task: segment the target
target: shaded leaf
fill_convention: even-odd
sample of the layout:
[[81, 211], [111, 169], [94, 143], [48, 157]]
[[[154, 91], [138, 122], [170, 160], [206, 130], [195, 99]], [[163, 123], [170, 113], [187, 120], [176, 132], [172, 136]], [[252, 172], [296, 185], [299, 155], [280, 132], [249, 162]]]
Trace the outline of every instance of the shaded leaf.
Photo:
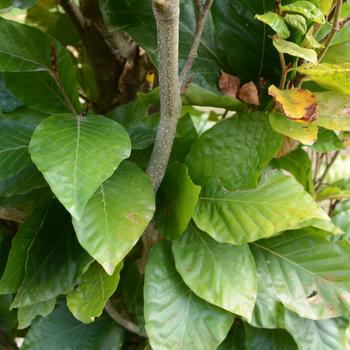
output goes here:
[[101, 315], [105, 305], [108, 300], [113, 294], [117, 288], [120, 277], [120, 272], [123, 266], [122, 262], [115, 269], [113, 275], [109, 276], [99, 264], [93, 263], [85, 273], [81, 277], [79, 281], [79, 285], [70, 293], [67, 296], [67, 305], [69, 309], [76, 318], [82, 322], [87, 323], [91, 323], [97, 317]]
[[185, 282], [196, 295], [210, 303], [250, 320], [256, 299], [257, 288], [255, 262], [247, 244], [236, 247], [228, 244], [219, 243], [214, 240], [205, 233], [201, 231], [191, 224], [182, 238], [173, 242], [172, 246], [175, 259], [176, 268]]
[[297, 313], [299, 316], [315, 320], [331, 318], [349, 314], [350, 304], [350, 284], [349, 279], [350, 243], [343, 240], [336, 242], [332, 242], [328, 239], [329, 233], [311, 228], [307, 228], [300, 231], [291, 231], [277, 237], [253, 243], [252, 247], [258, 269], [264, 267], [272, 282], [272, 289], [276, 297], [283, 303], [285, 307]]
[[166, 175], [158, 192], [159, 198], [158, 212], [156, 216], [156, 225], [162, 234], [171, 239], [177, 239], [183, 234], [193, 214], [198, 201], [200, 190], [199, 186], [194, 185], [190, 177], [189, 177], [187, 168], [185, 165], [178, 163], [174, 163], [168, 167]]
[[8, 332], [16, 327], [17, 321], [16, 312], [12, 310], [9, 309], [12, 301], [12, 296], [8, 294], [9, 295], [0, 295], [0, 331], [4, 332]]
[[90, 199], [86, 207], [80, 220], [73, 219], [74, 226], [79, 242], [89, 253], [96, 260], [100, 263], [109, 275], [112, 275], [115, 268], [123, 259], [135, 245], [143, 233], [146, 227], [152, 218], [155, 208], [154, 192], [149, 177], [145, 174], [135, 165], [131, 163], [124, 162], [110, 178], [104, 182]]
[[[307, 30], [307, 25], [305, 17], [301, 16], [303, 15], [293, 14], [287, 14], [283, 17], [285, 22], [293, 28], [297, 30], [302, 34], [306, 34]], [[285, 38], [280, 37], [283, 39]]]
[[240, 322], [240, 320], [236, 320], [236, 322], [232, 327], [228, 335], [224, 341], [218, 348], [218, 350], [245, 350], [244, 339], [245, 336], [243, 322]]
[[2, 74], [0, 74], [0, 112], [11, 112], [24, 105], [23, 104], [23, 103], [16, 98], [6, 87]]
[[268, 164], [280, 148], [282, 143], [282, 137], [272, 130], [265, 114], [257, 112], [258, 113], [243, 114], [221, 122], [201, 135], [198, 140], [194, 143], [186, 161], [191, 178], [198, 184], [202, 184], [210, 177], [217, 177], [223, 184], [226, 188], [233, 189], [251, 188], [256, 186], [261, 172]]
[[317, 102], [315, 96], [311, 91], [303, 89], [298, 88], [294, 89], [282, 90], [278, 89], [275, 85], [271, 85], [268, 90], [269, 95], [273, 96], [278, 106], [290, 119], [299, 121], [304, 122], [309, 122], [313, 121], [317, 119], [318, 113], [318, 109]]
[[228, 192], [214, 179], [206, 183], [202, 190], [196, 210], [194, 220], [199, 228], [209, 234], [218, 241], [239, 245], [275, 235], [287, 229], [298, 227], [305, 221], [314, 218], [329, 220], [326, 214], [303, 188], [293, 177], [285, 175], [278, 170], [266, 173], [263, 181], [257, 189]]
[[286, 39], [290, 36], [290, 32], [285, 22], [283, 17], [282, 17], [278, 14], [274, 12], [269, 11], [261, 15], [257, 15], [254, 17], [263, 22], [271, 27], [278, 35], [281, 39]]
[[185, 285], [180, 276], [176, 271], [174, 262], [171, 251], [165, 242], [160, 242], [151, 251], [146, 269], [145, 278], [144, 296], [145, 300], [145, 311], [146, 329], [152, 349], [157, 350], [166, 350], [171, 349], [186, 350], [190, 349], [195, 350], [215, 350], [218, 346], [225, 338], [233, 322], [233, 316], [227, 312], [207, 303], [199, 298]]
[[12, 0], [12, 2], [13, 6], [14, 6], [21, 9], [27, 9], [34, 5], [35, 4], [37, 0]]
[[101, 116], [91, 115], [84, 117], [67, 114], [59, 114], [45, 119], [41, 122], [34, 132], [31, 140], [29, 149], [33, 161], [41, 172], [57, 197], [75, 219], [79, 219], [89, 199], [105, 179], [111, 176], [122, 160], [128, 157], [130, 153], [130, 140], [125, 130], [116, 122]]

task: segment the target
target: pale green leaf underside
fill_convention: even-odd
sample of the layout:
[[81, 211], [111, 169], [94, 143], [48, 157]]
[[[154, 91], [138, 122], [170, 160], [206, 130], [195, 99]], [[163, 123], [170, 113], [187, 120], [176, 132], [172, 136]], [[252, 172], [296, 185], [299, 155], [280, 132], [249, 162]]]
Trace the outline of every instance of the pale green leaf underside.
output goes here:
[[233, 322], [233, 315], [212, 305], [211, 305], [199, 298], [185, 285], [180, 276], [176, 271], [174, 262], [171, 251], [167, 246], [166, 242], [162, 242], [152, 249], [146, 269], [144, 290], [146, 330], [153, 350], [215, 350], [225, 338]]
[[33, 134], [29, 149], [34, 163], [43, 174], [51, 189], [60, 201], [75, 219], [79, 219], [89, 199], [103, 182], [111, 176], [122, 160], [129, 156], [131, 146], [128, 134], [118, 123], [104, 117], [95, 115], [89, 115], [85, 117], [76, 116], [69, 114], [58, 114], [43, 120], [36, 129]]
[[172, 246], [175, 259], [176, 268], [187, 285], [201, 298], [226, 310], [244, 317], [250, 321], [256, 298], [257, 290], [256, 272], [255, 262], [248, 245], [242, 245], [237, 247], [227, 244], [217, 242], [205, 233], [200, 231], [191, 224], [181, 239], [174, 241]]
[[115, 268], [138, 241], [152, 217], [155, 209], [154, 192], [149, 178], [135, 165], [125, 161], [109, 179], [105, 181], [90, 199], [86, 207], [80, 220], [73, 219], [74, 226], [79, 242], [89, 254], [103, 266], [107, 273], [111, 275]]
[[214, 179], [207, 182], [203, 189], [193, 218], [200, 229], [208, 233], [219, 242], [224, 242], [238, 245], [273, 236], [282, 231], [300, 226], [304, 221], [315, 218], [329, 220], [326, 214], [296, 180], [292, 177], [285, 175], [279, 171], [273, 171], [266, 174], [264, 180], [258, 188], [250, 190], [234, 191], [230, 192], [226, 190]]

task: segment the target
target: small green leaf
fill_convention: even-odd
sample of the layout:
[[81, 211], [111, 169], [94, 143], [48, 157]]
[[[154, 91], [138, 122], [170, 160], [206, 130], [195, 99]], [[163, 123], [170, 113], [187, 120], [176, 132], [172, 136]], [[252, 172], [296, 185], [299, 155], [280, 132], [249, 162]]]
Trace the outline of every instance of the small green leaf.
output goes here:
[[338, 137], [336, 133], [333, 131], [320, 127], [318, 133], [317, 141], [312, 145], [312, 149], [318, 152], [324, 153], [341, 150], [345, 148], [345, 147], [342, 142]]
[[225, 338], [233, 322], [234, 316], [225, 311], [207, 303], [195, 295], [185, 284], [176, 270], [173, 257], [170, 249], [165, 242], [159, 242], [151, 251], [146, 269], [144, 292], [146, 329], [152, 349], [157, 350], [177, 349], [178, 350], [215, 350]]
[[305, 60], [313, 63], [317, 63], [317, 54], [315, 50], [311, 49], [304, 48], [292, 42], [281, 39], [274, 37], [273, 40], [273, 44], [277, 50], [278, 52], [305, 59]]
[[258, 269], [263, 268], [271, 281], [273, 294], [283, 303], [285, 307], [295, 312], [302, 317], [318, 320], [348, 315], [350, 308], [350, 243], [344, 239], [334, 243], [329, 240], [329, 233], [312, 228], [306, 228], [299, 231], [289, 231], [277, 237], [251, 244]]
[[86, 207], [80, 220], [73, 219], [74, 226], [79, 242], [89, 253], [96, 260], [100, 263], [109, 275], [112, 275], [115, 268], [123, 259], [135, 245], [143, 233], [146, 227], [152, 218], [155, 208], [154, 192], [149, 177], [145, 174], [135, 165], [125, 161], [111, 177], [102, 184], [88, 202]]
[[201, 298], [212, 304], [250, 320], [252, 315], [257, 293], [256, 272], [254, 259], [247, 244], [236, 247], [228, 244], [218, 243], [205, 233], [201, 231], [191, 224], [181, 239], [174, 241], [172, 246], [175, 259], [176, 268], [187, 285]]
[[47, 316], [53, 311], [56, 304], [56, 298], [52, 298], [52, 299], [23, 307], [19, 308], [17, 313], [18, 321], [18, 329], [24, 329], [30, 326], [31, 325], [33, 320], [38, 316], [46, 317]]
[[87, 323], [91, 323], [97, 317], [101, 315], [105, 305], [108, 300], [117, 288], [120, 277], [120, 272], [123, 266], [122, 262], [115, 269], [113, 275], [109, 276], [98, 263], [93, 263], [89, 268], [81, 277], [79, 281], [79, 285], [67, 296], [67, 306], [75, 317], [82, 322]]
[[[285, 22], [293, 28], [297, 30], [302, 34], [306, 34], [307, 30], [307, 25], [305, 17], [301, 16], [303, 15], [291, 14], [287, 14], [283, 17]], [[283, 39], [285, 38], [280, 37]]]
[[311, 80], [315, 82], [325, 88], [331, 90], [337, 91], [343, 94], [350, 94], [350, 81], [348, 77], [350, 73], [350, 63], [336, 64], [329, 64], [323, 63], [321, 64], [304, 64], [296, 68], [297, 71], [308, 76], [306, 80]]
[[122, 328], [117, 325], [114, 321], [107, 319], [100, 319], [92, 324], [86, 325], [76, 320], [70, 313], [68, 309], [64, 305], [60, 305], [47, 317], [41, 319], [32, 326], [26, 336], [23, 344], [20, 350], [41, 350], [45, 349], [56, 350], [75, 350], [79, 349], [84, 350], [121, 350], [124, 340], [124, 332]]
[[274, 114], [270, 114], [269, 119], [271, 126], [275, 131], [281, 134], [289, 137], [302, 143], [306, 145], [312, 145], [317, 139], [318, 129], [316, 121], [308, 123], [302, 123], [295, 121], [290, 120], [283, 115]]
[[129, 156], [131, 147], [129, 137], [124, 129], [116, 122], [101, 116], [91, 115], [84, 117], [67, 114], [60, 114], [44, 119], [34, 132], [31, 140], [29, 149], [33, 161], [41, 172], [57, 197], [76, 220], [80, 218], [89, 199], [103, 182], [111, 176], [122, 160]]
[[255, 18], [264, 23], [270, 26], [278, 35], [281, 39], [285, 39], [289, 37], [290, 33], [286, 24], [283, 17], [274, 12], [269, 11], [261, 15], [255, 15]]
[[159, 210], [156, 219], [156, 225], [162, 234], [164, 234], [171, 239], [177, 239], [183, 234], [193, 214], [198, 201], [199, 194], [201, 188], [193, 184], [190, 177], [189, 178], [187, 167], [180, 163], [173, 163], [168, 169], [158, 193], [160, 197], [158, 206]]
[[280, 9], [287, 12], [292, 13], [297, 13], [301, 14], [307, 18], [307, 19], [316, 23], [322, 24], [325, 23], [325, 18], [322, 12], [322, 11], [309, 1], [296, 1], [289, 4], [280, 6]]
[[214, 179], [206, 183], [200, 195], [199, 202], [194, 216], [194, 220], [199, 228], [209, 234], [218, 241], [237, 245], [255, 241], [259, 239], [273, 236], [285, 230], [297, 227], [307, 220], [314, 218], [329, 220], [326, 214], [303, 188], [293, 177], [285, 175], [276, 170], [265, 174], [264, 180], [258, 188], [250, 190], [232, 191], [227, 191]]
[[17, 175], [23, 170], [32, 164], [28, 150], [28, 146], [33, 132], [32, 128], [22, 123], [9, 120], [1, 120], [0, 123], [0, 180]]
[[265, 168], [281, 147], [283, 138], [270, 127], [266, 114], [257, 112], [258, 113], [242, 114], [219, 123], [201, 135], [197, 141], [193, 144], [191, 151], [186, 159], [186, 163], [189, 169], [189, 174], [196, 184], [203, 184], [210, 177], [217, 177], [223, 184], [225, 188], [232, 189], [243, 189], [256, 187], [261, 172]]

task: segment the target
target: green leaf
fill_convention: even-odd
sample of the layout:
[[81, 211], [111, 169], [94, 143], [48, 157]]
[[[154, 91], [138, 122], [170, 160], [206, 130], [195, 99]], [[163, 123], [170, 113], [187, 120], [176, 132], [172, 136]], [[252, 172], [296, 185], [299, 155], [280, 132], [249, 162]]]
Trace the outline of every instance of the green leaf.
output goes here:
[[350, 131], [350, 96], [347, 94], [342, 94], [335, 92], [329, 91], [324, 92], [315, 92], [319, 110], [319, 114], [317, 124], [327, 129], [338, 131]]
[[285, 39], [289, 37], [290, 36], [290, 32], [285, 22], [283, 17], [274, 12], [269, 11], [261, 15], [256, 15], [255, 18], [264, 23], [270, 26], [278, 35], [281, 39]]
[[350, 255], [350, 243], [344, 240], [332, 242], [328, 239], [329, 233], [311, 228], [307, 228], [300, 231], [291, 231], [277, 237], [253, 243], [252, 246], [258, 270], [264, 268], [266, 274], [270, 276], [274, 295], [283, 303], [285, 307], [297, 313], [299, 316], [316, 320], [348, 315], [350, 307], [350, 281], [349, 277]]
[[15, 110], [23, 105], [23, 103], [16, 98], [6, 87], [2, 74], [0, 74], [0, 112], [11, 112]]
[[334, 44], [329, 47], [322, 60], [322, 63], [339, 64], [350, 61], [350, 41], [346, 41], [335, 44]]
[[279, 329], [274, 330], [254, 328], [244, 323], [245, 329], [245, 349], [248, 350], [298, 350], [298, 348], [292, 337], [285, 330]]
[[[75, 74], [75, 68], [69, 54], [63, 46], [40, 31], [26, 25], [10, 21], [0, 18], [0, 71], [5, 72], [21, 72], [21, 74], [6, 73], [4, 74], [7, 87], [28, 106], [53, 113], [65, 112], [70, 109], [68, 104], [70, 104], [78, 111], [80, 111], [80, 104], [77, 91], [77, 84]], [[53, 59], [57, 67], [57, 72], [53, 71]], [[39, 91], [44, 95], [38, 96]]]
[[309, 1], [296, 1], [289, 4], [280, 6], [280, 10], [292, 13], [297, 13], [301, 14], [307, 18], [307, 19], [316, 23], [322, 24], [325, 23], [325, 18], [322, 12], [322, 11]]
[[1, 120], [0, 123], [0, 180], [19, 174], [23, 170], [32, 164], [28, 151], [28, 147], [33, 131], [33, 129], [22, 123], [8, 120]]
[[21, 226], [12, 241], [12, 244], [7, 263], [4, 273], [0, 281], [0, 294], [16, 293], [22, 283], [25, 273], [25, 266], [27, 262], [27, 257], [31, 248], [32, 243], [43, 225], [47, 214], [48, 208], [47, 201], [44, 200], [39, 202], [34, 208], [32, 212]]
[[349, 239], [350, 237], [350, 201], [344, 201], [346, 202], [342, 202], [337, 205], [334, 211], [332, 220], [334, 223], [336, 225], [341, 229], [343, 230], [345, 234], [347, 239]]
[[328, 15], [332, 7], [333, 1], [334, 0], [318, 0], [318, 6], [321, 11], [326, 15]]
[[7, 120], [11, 120], [16, 122], [20, 122], [34, 129], [42, 120], [50, 116], [50, 114], [30, 109], [24, 106], [20, 108], [19, 108], [12, 112], [7, 113], [3, 113], [3, 117]]
[[155, 208], [154, 192], [149, 177], [145, 174], [135, 165], [131, 163], [124, 162], [112, 176], [102, 184], [89, 201], [80, 220], [73, 219], [74, 226], [79, 242], [89, 253], [96, 260], [101, 264], [108, 274], [112, 275], [115, 268], [129, 252], [137, 242], [152, 218]]
[[226, 120], [219, 123], [200, 136], [193, 146], [186, 160], [190, 175], [196, 184], [203, 184], [207, 178], [214, 176], [220, 180], [226, 188], [233, 189], [242, 189], [256, 187], [261, 172], [268, 164], [278, 151], [282, 144], [282, 137], [272, 130], [265, 114], [257, 112], [258, 113], [243, 114]]
[[317, 63], [317, 54], [315, 50], [301, 47], [295, 43], [274, 37], [273, 40], [273, 44], [277, 50], [278, 52], [301, 58], [305, 60], [313, 63]]
[[193, 214], [198, 201], [199, 194], [201, 187], [194, 185], [190, 177], [189, 178], [187, 167], [180, 163], [174, 163], [168, 167], [166, 175], [158, 192], [159, 198], [159, 202], [157, 206], [159, 209], [156, 218], [156, 225], [160, 232], [170, 239], [177, 239], [184, 233]]
[[40, 302], [36, 304], [30, 305], [23, 307], [19, 308], [17, 313], [18, 321], [18, 329], [24, 329], [30, 326], [31, 325], [33, 320], [38, 316], [46, 317], [47, 316], [53, 311], [56, 304], [56, 298], [53, 298], [46, 301]]
[[45, 349], [56, 350], [75, 350], [79, 349], [84, 350], [121, 350], [124, 340], [124, 331], [112, 321], [107, 319], [102, 319], [98, 320], [92, 324], [88, 325], [79, 322], [72, 316], [64, 305], [60, 305], [50, 316], [41, 319], [31, 327], [26, 336], [21, 350], [41, 350]]
[[87, 323], [91, 323], [97, 317], [101, 315], [105, 305], [108, 300], [113, 294], [117, 288], [120, 277], [120, 272], [123, 266], [122, 262], [116, 267], [112, 276], [108, 275], [99, 264], [94, 263], [89, 267], [88, 271], [83, 274], [80, 279], [79, 284], [67, 297], [67, 306], [75, 317], [82, 322]]
[[245, 336], [243, 322], [237, 321], [238, 322], [234, 324], [225, 340], [224, 341], [218, 348], [218, 350], [245, 350], [244, 339]]
[[0, 295], [0, 331], [5, 332], [7, 332], [15, 328], [17, 323], [17, 320], [15, 311], [11, 310], [9, 310], [11, 302], [12, 302], [12, 296], [10, 295]]
[[31, 7], [35, 4], [37, 0], [12, 0], [12, 2], [13, 6], [22, 9], [27, 9]]
[[29, 149], [33, 161], [41, 172], [57, 197], [76, 220], [80, 218], [89, 199], [103, 182], [111, 176], [122, 160], [128, 157], [130, 153], [130, 140], [126, 132], [118, 123], [104, 117], [96, 115], [89, 115], [85, 117], [75, 116], [68, 114], [60, 114], [44, 119], [34, 132], [30, 144]]
[[328, 130], [321, 127], [320, 126], [318, 133], [318, 137], [316, 142], [312, 145], [312, 149], [318, 152], [324, 153], [341, 150], [345, 148], [345, 147], [342, 142], [334, 131]]
[[[271, 49], [271, 43], [264, 39], [266, 35], [263, 24], [254, 19], [255, 14], [264, 12], [273, 9], [273, 3], [253, 0], [247, 0], [243, 3], [239, 0], [222, 0], [214, 1], [206, 23], [204, 34], [201, 38], [197, 57], [191, 71], [191, 80], [200, 87], [219, 93], [217, 84], [221, 68], [228, 73], [239, 72], [241, 79], [245, 81], [257, 80], [261, 66], [264, 72], [272, 72], [274, 64], [278, 64], [278, 58]], [[157, 50], [156, 27], [151, 5], [148, 0], [122, 0], [117, 3], [112, 0], [101, 0], [101, 9], [106, 19], [113, 27], [127, 31], [151, 56], [153, 61], [157, 62]], [[186, 0], [182, 0], [180, 4], [180, 68], [184, 65], [191, 47], [195, 29], [196, 8], [193, 2]], [[223, 43], [234, 43], [234, 45], [227, 45]]]
[[312, 349], [323, 350], [342, 350], [346, 349], [346, 345], [347, 343], [345, 334], [348, 326], [349, 321], [345, 318], [335, 318], [317, 321], [299, 317], [298, 315], [288, 310], [285, 310], [285, 321], [284, 328], [291, 334], [298, 346], [298, 350], [308, 350]]
[[315, 82], [323, 87], [327, 89], [332, 90], [339, 92], [343, 94], [350, 94], [350, 82], [348, 78], [350, 71], [350, 63], [336, 64], [329, 64], [323, 63], [321, 64], [304, 64], [296, 68], [297, 71], [308, 76], [306, 80], [311, 80]]
[[215, 350], [225, 338], [233, 322], [233, 316], [227, 312], [207, 303], [196, 296], [184, 283], [179, 275], [176, 271], [174, 262], [171, 251], [165, 242], [160, 242], [151, 251], [146, 269], [144, 292], [146, 329], [152, 349], [157, 350], [166, 350], [170, 349], [185, 350]]
[[312, 145], [317, 139], [317, 135], [318, 131], [317, 122], [306, 123], [302, 123], [290, 120], [283, 115], [274, 114], [270, 114], [269, 119], [271, 126], [275, 131], [281, 134], [289, 137], [302, 143], [306, 145]]
[[173, 242], [172, 246], [175, 259], [176, 268], [186, 284], [196, 295], [210, 303], [250, 320], [256, 299], [257, 288], [255, 262], [248, 245], [242, 245], [237, 247], [227, 244], [219, 243], [214, 240], [205, 233], [200, 231], [191, 224], [182, 238]]
[[278, 169], [282, 169], [286, 170], [293, 175], [300, 184], [302, 184], [305, 190], [313, 195], [314, 189], [313, 190], [312, 168], [312, 164], [311, 160], [306, 152], [301, 148], [299, 148], [278, 159], [273, 159], [271, 163], [274, 167]]
[[74, 288], [80, 276], [91, 262], [91, 258], [80, 246], [76, 240], [70, 217], [63, 207], [55, 201], [48, 205], [47, 212], [44, 214], [43, 221], [26, 249], [26, 257], [21, 261], [25, 261], [24, 277], [11, 307], [22, 307], [41, 302], [69, 292]]
[[199, 202], [194, 216], [194, 220], [199, 228], [209, 234], [218, 241], [237, 245], [255, 241], [261, 238], [267, 238], [285, 230], [297, 227], [307, 220], [314, 218], [329, 220], [325, 212], [316, 204], [312, 198], [294, 178], [283, 174], [276, 170], [265, 174], [264, 180], [257, 189], [228, 192], [214, 179], [206, 183], [200, 195]]
[[[307, 30], [307, 25], [305, 17], [301, 16], [303, 15], [291, 14], [286, 14], [283, 18], [286, 23], [297, 30], [302, 34], [306, 34]], [[280, 37], [283, 39], [285, 38]]]

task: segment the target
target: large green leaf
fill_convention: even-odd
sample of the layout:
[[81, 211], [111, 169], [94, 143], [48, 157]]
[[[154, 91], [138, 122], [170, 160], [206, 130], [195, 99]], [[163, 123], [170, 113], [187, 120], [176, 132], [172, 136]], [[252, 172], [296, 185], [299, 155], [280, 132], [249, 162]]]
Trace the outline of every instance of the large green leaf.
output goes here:
[[207, 303], [196, 296], [185, 284], [179, 275], [176, 271], [173, 257], [171, 251], [166, 242], [160, 242], [151, 251], [146, 269], [144, 292], [146, 329], [152, 349], [157, 350], [215, 350], [218, 346], [225, 338], [233, 322], [233, 316], [227, 312]]
[[259, 179], [261, 172], [268, 164], [280, 148], [282, 144], [282, 137], [270, 128], [269, 122], [265, 114], [261, 113], [253, 113], [251, 114], [242, 114], [219, 123], [200, 136], [200, 137], [194, 144], [186, 160], [191, 178], [198, 184], [203, 184], [208, 177], [217, 177], [227, 189], [242, 189], [255, 187]]
[[[274, 62], [278, 62], [269, 42], [265, 40], [266, 32], [263, 24], [254, 19], [255, 14], [262, 13], [274, 6], [267, 1], [246, 0], [243, 4], [241, 0], [222, 0], [214, 1], [206, 23], [206, 27], [200, 41], [199, 51], [193, 67], [191, 77], [193, 82], [209, 90], [217, 91], [217, 84], [219, 77], [220, 69], [230, 73], [238, 73], [243, 80], [255, 80], [262, 69], [268, 64], [271, 71]], [[156, 27], [150, 1], [146, 0], [124, 0], [117, 3], [112, 0], [101, 0], [102, 11], [112, 25], [128, 32], [141, 46], [147, 50], [155, 62], [157, 53]], [[189, 53], [195, 31], [196, 21], [192, 20], [196, 17], [195, 5], [192, 1], [182, 0], [180, 12], [180, 67], [184, 64]], [[227, 46], [226, 43], [233, 43]]]
[[112, 321], [107, 319], [102, 319], [98, 320], [92, 324], [88, 325], [79, 322], [72, 316], [64, 305], [60, 305], [50, 316], [41, 319], [31, 327], [26, 336], [21, 350], [41, 350], [45, 349], [56, 350], [107, 350], [121, 350], [124, 340], [124, 331]]
[[24, 104], [16, 98], [6, 87], [2, 74], [0, 74], [0, 113], [3, 112], [11, 112], [20, 107]]
[[120, 276], [120, 272], [123, 266], [122, 263], [116, 268], [112, 276], [107, 275], [101, 266], [97, 263], [93, 263], [80, 279], [79, 284], [67, 297], [67, 306], [75, 317], [79, 320], [85, 323], [91, 323], [96, 317], [100, 316], [108, 299], [115, 291], [118, 285]]
[[108, 274], [112, 275], [115, 268], [138, 241], [148, 224], [152, 218], [155, 208], [154, 192], [149, 178], [135, 164], [124, 162], [111, 177], [102, 184], [89, 201], [80, 220], [73, 220], [74, 227], [76, 231], [80, 244], [102, 265]]
[[273, 37], [273, 43], [278, 52], [301, 58], [305, 60], [313, 63], [317, 63], [317, 55], [316, 51], [312, 49], [304, 48], [292, 42], [277, 38]]
[[38, 168], [43, 174], [46, 180], [57, 197], [76, 220], [80, 218], [89, 199], [103, 182], [111, 176], [122, 160], [128, 157], [130, 153], [130, 139], [126, 132], [118, 123], [104, 117], [95, 115], [89, 115], [85, 117], [75, 116], [68, 114], [58, 114], [43, 120], [35, 130], [32, 137], [29, 148], [32, 159]]
[[19, 173], [31, 164], [30, 156], [28, 150], [28, 146], [33, 132], [32, 128], [22, 123], [9, 120], [0, 120], [0, 178], [1, 180], [18, 174]]
[[226, 310], [244, 317], [250, 321], [256, 298], [257, 288], [255, 262], [248, 245], [242, 245], [237, 247], [227, 244], [217, 242], [210, 237], [205, 233], [200, 231], [191, 224], [182, 238], [173, 242], [173, 251], [175, 259], [176, 268], [187, 285], [200, 297], [205, 300]]
[[291, 231], [277, 237], [253, 243], [252, 247], [258, 269], [265, 269], [265, 274], [269, 276], [274, 294], [287, 308], [295, 312], [300, 316], [311, 319], [326, 319], [349, 314], [350, 306], [350, 243], [344, 240], [332, 243], [328, 238], [329, 233], [310, 228], [299, 231]]
[[195, 222], [200, 229], [208, 233], [217, 241], [235, 244], [241, 244], [272, 236], [284, 230], [302, 226], [305, 221], [314, 218], [329, 220], [326, 214], [303, 188], [293, 177], [285, 175], [276, 170], [265, 174], [264, 180], [257, 189], [228, 192], [214, 178], [206, 183], [201, 193], [194, 217]]
[[175, 239], [181, 236], [185, 230], [193, 214], [198, 201], [200, 191], [200, 187], [193, 184], [188, 174], [187, 168], [185, 165], [178, 163], [173, 163], [168, 169], [159, 191], [158, 195], [160, 196], [159, 202], [159, 210], [156, 219], [156, 224], [161, 233], [166, 235], [169, 239]]
[[[75, 69], [69, 54], [62, 45], [37, 29], [18, 23], [10, 21], [0, 18], [0, 71], [5, 72], [22, 72], [19, 74], [4, 74], [6, 82], [8, 88], [28, 106], [32, 106], [41, 110], [45, 110], [55, 113], [64, 112], [74, 108], [79, 112], [81, 107], [78, 97], [75, 73]], [[38, 96], [39, 92], [43, 93], [43, 96]]]
[[75, 238], [70, 216], [60, 204], [54, 201], [48, 205], [48, 209], [44, 216], [44, 221], [27, 248], [25, 258], [24, 278], [19, 288], [11, 307], [21, 307], [41, 302], [69, 292], [74, 288], [80, 276], [91, 262], [91, 258], [80, 246]]
[[23, 329], [29, 327], [34, 319], [38, 316], [46, 317], [47, 316], [53, 311], [56, 304], [56, 298], [53, 298], [48, 300], [34, 304], [19, 308], [17, 313], [18, 321], [18, 329]]

